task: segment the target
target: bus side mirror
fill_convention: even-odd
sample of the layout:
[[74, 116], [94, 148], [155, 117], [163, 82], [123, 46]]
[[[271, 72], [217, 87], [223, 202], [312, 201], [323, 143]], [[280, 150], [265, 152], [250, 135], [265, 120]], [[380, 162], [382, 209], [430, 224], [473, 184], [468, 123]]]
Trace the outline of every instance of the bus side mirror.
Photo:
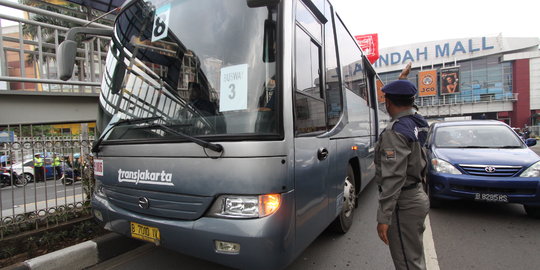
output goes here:
[[59, 79], [66, 81], [72, 77], [77, 49], [76, 35], [80, 34], [85, 34], [97, 36], [104, 36], [111, 37], [113, 36], [113, 32], [112, 28], [110, 29], [95, 28], [81, 27], [74, 27], [69, 30], [66, 34], [65, 40], [60, 44], [58, 49], [56, 53], [57, 59], [58, 73]]
[[72, 76], [74, 68], [76, 54], [77, 48], [77, 42], [70, 40], [66, 40], [60, 44], [58, 48], [57, 55], [57, 61], [58, 75], [61, 80], [65, 81], [69, 80]]
[[248, 7], [252, 8], [268, 6], [273, 6], [279, 4], [280, 0], [246, 0]]

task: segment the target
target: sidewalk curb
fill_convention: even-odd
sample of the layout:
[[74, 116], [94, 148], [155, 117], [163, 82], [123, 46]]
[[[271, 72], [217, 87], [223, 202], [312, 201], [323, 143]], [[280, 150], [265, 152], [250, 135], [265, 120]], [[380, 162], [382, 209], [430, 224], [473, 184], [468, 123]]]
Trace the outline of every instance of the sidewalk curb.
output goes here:
[[73, 269], [83, 269], [97, 264], [141, 246], [143, 242], [114, 233], [110, 233], [94, 239], [31, 259], [25, 261], [2, 269], [3, 270], [50, 270]]

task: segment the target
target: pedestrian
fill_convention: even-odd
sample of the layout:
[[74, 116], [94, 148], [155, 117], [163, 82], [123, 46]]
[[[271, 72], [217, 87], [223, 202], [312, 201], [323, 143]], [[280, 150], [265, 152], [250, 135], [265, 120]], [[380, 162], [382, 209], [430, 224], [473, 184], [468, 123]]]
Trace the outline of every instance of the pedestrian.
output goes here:
[[55, 152], [52, 157], [52, 161], [51, 166], [52, 166], [55, 173], [55, 179], [59, 179], [62, 175], [61, 161], [59, 157], [58, 157]]
[[385, 95], [385, 106], [392, 119], [386, 128], [381, 134], [376, 147], [376, 180], [379, 190], [379, 204], [377, 214], [377, 229], [380, 239], [389, 246], [395, 269], [426, 269], [423, 247], [423, 232], [425, 228], [424, 222], [429, 210], [429, 201], [422, 184], [425, 177], [427, 166], [427, 157], [422, 147], [426, 139], [428, 125], [422, 116], [413, 108], [414, 100], [417, 90], [415, 86], [407, 80], [397, 80], [386, 85], [382, 90]]
[[74, 155], [73, 169], [74, 179], [75, 181], [80, 180], [81, 176], [81, 167], [82, 165], [80, 161], [80, 154], [77, 153], [75, 154]]
[[35, 154], [34, 157], [33, 161], [34, 165], [34, 178], [36, 182], [39, 181], [45, 181], [43, 169], [44, 161], [40, 154]]
[[530, 138], [530, 132], [527, 126], [526, 124], [523, 130], [523, 139], [525, 139], [525, 140], [529, 138]]

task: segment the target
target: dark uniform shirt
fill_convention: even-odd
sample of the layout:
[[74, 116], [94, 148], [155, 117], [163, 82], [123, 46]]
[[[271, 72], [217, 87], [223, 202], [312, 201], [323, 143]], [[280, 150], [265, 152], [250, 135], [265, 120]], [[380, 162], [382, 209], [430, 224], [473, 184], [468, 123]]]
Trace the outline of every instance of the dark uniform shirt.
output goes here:
[[377, 214], [377, 222], [383, 224], [391, 224], [392, 215], [396, 205], [400, 198], [401, 191], [413, 187], [420, 183], [425, 175], [425, 171], [427, 163], [422, 147], [425, 142], [427, 135], [428, 124], [421, 115], [417, 114], [415, 110], [408, 110], [400, 114], [388, 124], [387, 128], [382, 132], [375, 150], [376, 152], [375, 162], [376, 166], [376, 173], [375, 180], [379, 187], [379, 206]]

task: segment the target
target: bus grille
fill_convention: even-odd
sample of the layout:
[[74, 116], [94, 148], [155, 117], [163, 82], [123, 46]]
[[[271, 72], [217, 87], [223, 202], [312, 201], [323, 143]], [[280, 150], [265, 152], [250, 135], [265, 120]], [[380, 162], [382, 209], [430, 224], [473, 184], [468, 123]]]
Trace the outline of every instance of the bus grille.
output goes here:
[[469, 175], [481, 176], [496, 177], [512, 177], [521, 170], [522, 166], [508, 166], [486, 165], [470, 165], [460, 164], [459, 166]]
[[[213, 197], [207, 197], [178, 194], [143, 190], [121, 187], [103, 186], [103, 190], [110, 202], [115, 205], [130, 211], [152, 216], [184, 220], [194, 220], [200, 218], [209, 206], [212, 201]], [[139, 200], [146, 197], [148, 204], [148, 208], [144, 208], [139, 205]]]

